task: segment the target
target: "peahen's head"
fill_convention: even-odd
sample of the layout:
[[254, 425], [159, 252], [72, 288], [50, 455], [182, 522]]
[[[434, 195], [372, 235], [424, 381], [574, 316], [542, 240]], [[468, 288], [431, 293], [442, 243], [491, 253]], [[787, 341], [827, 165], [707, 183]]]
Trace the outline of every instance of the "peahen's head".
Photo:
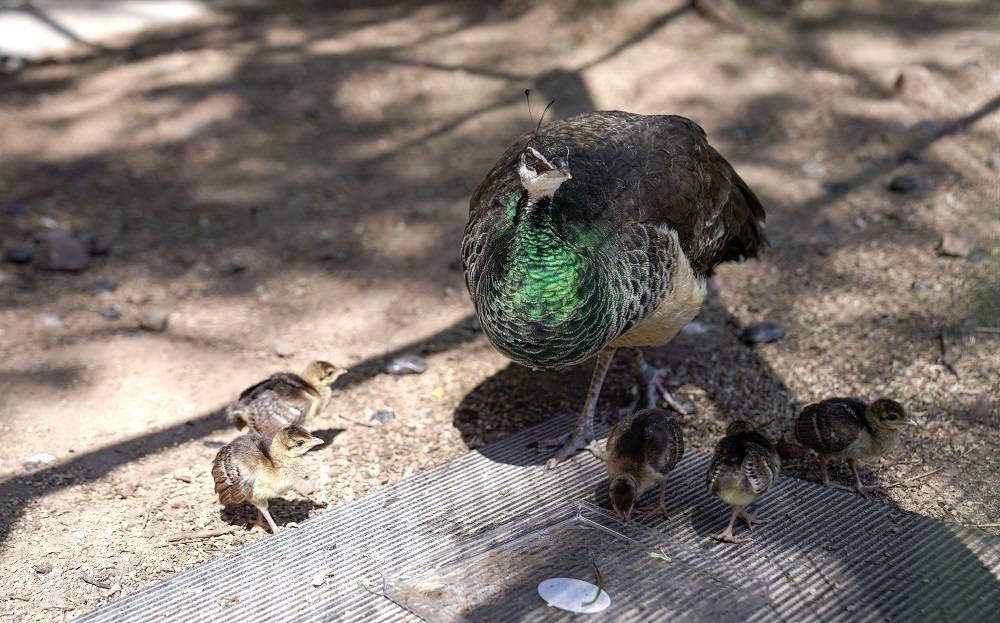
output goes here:
[[529, 140], [521, 154], [518, 169], [519, 176], [522, 184], [531, 199], [535, 200], [552, 196], [564, 182], [572, 178], [569, 166], [569, 149], [555, 142], [536, 135]]

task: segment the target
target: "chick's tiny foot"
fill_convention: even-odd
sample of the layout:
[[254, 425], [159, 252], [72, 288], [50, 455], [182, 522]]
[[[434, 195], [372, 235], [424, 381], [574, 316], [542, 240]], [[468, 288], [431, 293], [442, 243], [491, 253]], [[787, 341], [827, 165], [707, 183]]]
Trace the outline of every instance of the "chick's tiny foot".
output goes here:
[[760, 524], [766, 523], [766, 521], [759, 518], [756, 515], [750, 514], [744, 511], [741, 511], [738, 516], [746, 525], [748, 529], [752, 531], [753, 527]]

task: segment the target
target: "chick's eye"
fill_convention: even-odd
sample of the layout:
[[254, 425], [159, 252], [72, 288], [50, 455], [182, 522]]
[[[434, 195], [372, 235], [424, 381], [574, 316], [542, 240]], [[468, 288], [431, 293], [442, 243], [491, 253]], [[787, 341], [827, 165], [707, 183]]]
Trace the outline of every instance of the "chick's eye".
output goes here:
[[895, 414], [891, 414], [887, 415], [887, 417], [888, 420], [897, 420], [898, 418], [899, 417]]
[[301, 447], [304, 445], [304, 441], [303, 440], [299, 440], [296, 442], [296, 446]]

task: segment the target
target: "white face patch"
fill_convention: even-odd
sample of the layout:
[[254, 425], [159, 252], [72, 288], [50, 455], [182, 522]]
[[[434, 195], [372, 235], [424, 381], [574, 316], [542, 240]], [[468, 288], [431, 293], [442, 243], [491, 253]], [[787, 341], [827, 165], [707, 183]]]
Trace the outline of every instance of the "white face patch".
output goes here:
[[[572, 178], [567, 169], [552, 169], [540, 174], [528, 167], [522, 154], [518, 168], [518, 172], [522, 185], [528, 193], [530, 199], [538, 199], [552, 196], [562, 183]], [[533, 155], [549, 164], [549, 161], [536, 150], [528, 147]]]

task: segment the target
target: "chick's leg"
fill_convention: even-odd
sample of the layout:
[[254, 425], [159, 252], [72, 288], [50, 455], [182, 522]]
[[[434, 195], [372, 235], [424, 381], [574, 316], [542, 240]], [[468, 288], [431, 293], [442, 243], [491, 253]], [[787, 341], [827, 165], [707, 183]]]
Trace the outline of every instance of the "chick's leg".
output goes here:
[[598, 353], [593, 375], [584, 406], [571, 432], [559, 437], [539, 442], [538, 447], [542, 451], [558, 448], [554, 456], [547, 463], [547, 467], [551, 468], [588, 445], [594, 439], [593, 421], [597, 403], [603, 383], [615, 353], [615, 349], [607, 348]]
[[733, 529], [736, 518], [742, 513], [743, 507], [735, 505], [731, 507], [731, 516], [728, 525], [724, 531], [711, 537], [716, 540], [722, 542], [737, 544], [745, 542], [745, 540], [735, 538], [733, 534]]
[[824, 455], [819, 455], [818, 458], [820, 469], [820, 473], [821, 481], [824, 486], [829, 486], [828, 460]]
[[860, 477], [856, 461], [852, 459], [848, 459], [848, 464], [853, 475], [854, 479], [854, 490], [860, 494], [865, 496], [868, 492], [877, 491], [884, 491], [883, 487], [876, 485], [864, 485]]
[[260, 521], [261, 515], [265, 519], [270, 527], [272, 534], [276, 534], [278, 531], [278, 527], [271, 516], [269, 512], [267, 504], [266, 503], [258, 508], [258, 517], [256, 521], [257, 525], [260, 525]]
[[633, 364], [638, 386], [635, 399], [628, 405], [618, 410], [618, 417], [627, 415], [634, 411], [641, 402], [644, 408], [653, 408], [658, 406], [660, 398], [672, 409], [680, 414], [687, 414], [692, 412], [690, 408], [686, 407], [677, 401], [666, 388], [665, 380], [669, 377], [667, 368], [657, 368], [650, 365], [646, 362], [640, 349], [636, 348], [630, 350], [633, 358]]

